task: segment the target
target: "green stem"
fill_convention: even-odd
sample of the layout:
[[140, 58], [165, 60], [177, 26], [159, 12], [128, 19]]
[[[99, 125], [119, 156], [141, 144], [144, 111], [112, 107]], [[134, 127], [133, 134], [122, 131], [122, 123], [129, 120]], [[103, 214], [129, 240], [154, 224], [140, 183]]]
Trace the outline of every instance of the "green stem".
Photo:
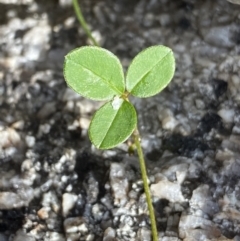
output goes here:
[[153, 205], [152, 206], [152, 201], [150, 191], [148, 184], [148, 180], [145, 162], [143, 153], [142, 148], [140, 142], [140, 137], [138, 129], [136, 129], [134, 133], [134, 138], [137, 149], [138, 154], [139, 158], [140, 166], [142, 177], [144, 188], [145, 193], [148, 207], [151, 223], [151, 227], [152, 231], [153, 241], [158, 241], [158, 233], [157, 229], [156, 222]]
[[92, 35], [82, 14], [81, 9], [78, 3], [78, 0], [72, 0], [73, 5], [75, 12], [76, 15], [78, 19], [80, 24], [89, 38], [90, 38], [95, 46], [99, 46], [98, 42], [96, 40]]

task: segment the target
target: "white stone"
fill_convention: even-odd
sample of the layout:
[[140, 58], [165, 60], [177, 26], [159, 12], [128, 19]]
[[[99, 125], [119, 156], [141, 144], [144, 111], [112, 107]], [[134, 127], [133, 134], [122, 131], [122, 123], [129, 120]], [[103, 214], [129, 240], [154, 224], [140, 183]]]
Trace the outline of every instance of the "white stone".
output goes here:
[[182, 194], [181, 189], [181, 185], [178, 183], [174, 183], [167, 180], [162, 180], [155, 184], [152, 184], [151, 186], [151, 190], [152, 194], [160, 199], [166, 199], [170, 201], [171, 202], [182, 202], [186, 201]]
[[33, 192], [31, 188], [27, 189], [23, 189], [18, 191], [20, 192], [17, 193], [9, 192], [0, 192], [0, 209], [6, 210], [7, 209], [22, 208], [20, 207], [27, 206], [29, 203], [33, 198]]
[[72, 5], [72, 1], [70, 0], [59, 0], [59, 2], [60, 6], [64, 8], [68, 7]]
[[66, 241], [65, 237], [63, 236], [64, 235], [56, 232], [46, 232], [46, 238], [45, 236], [44, 241]]
[[174, 130], [174, 129], [179, 123], [173, 116], [169, 116], [165, 118], [162, 120], [162, 125], [163, 129], [168, 130], [172, 130], [170, 131]]
[[234, 110], [230, 109], [222, 109], [218, 111], [218, 115], [222, 118], [224, 122], [228, 123], [232, 123], [234, 118]]
[[40, 219], [44, 220], [48, 218], [49, 216], [50, 207], [41, 207], [43, 208], [39, 209], [37, 213]]
[[[221, 232], [215, 226], [212, 221], [205, 219], [204, 218], [192, 215], [188, 215], [182, 214], [179, 224], [179, 237], [182, 238], [195, 237], [200, 235], [201, 236], [206, 236], [206, 238], [215, 238], [220, 236]], [[200, 232], [201, 233], [196, 233], [197, 231], [198, 229]], [[199, 240], [206, 240], [204, 239], [196, 239]]]
[[32, 147], [35, 145], [35, 137], [33, 136], [28, 136], [28, 134], [25, 138], [25, 139], [27, 146], [31, 148]]
[[69, 193], [64, 193], [62, 197], [62, 213], [64, 217], [66, 217], [71, 209], [73, 208], [77, 200], [77, 195]]
[[23, 38], [24, 50], [24, 54], [28, 60], [33, 61], [42, 61], [45, 59], [46, 51], [48, 50], [51, 31], [51, 26], [46, 23], [41, 22], [36, 26], [31, 29], [25, 34]]
[[111, 187], [112, 188], [113, 194], [115, 201], [114, 201], [116, 205], [121, 203], [123, 204], [127, 201], [127, 197], [129, 189], [129, 183], [127, 178], [126, 177], [125, 168], [123, 164], [121, 163], [111, 163], [110, 170], [110, 176], [109, 174]]
[[90, 119], [89, 118], [81, 117], [79, 120], [79, 126], [83, 129], [88, 129], [90, 124]]
[[229, 48], [234, 47], [235, 44], [232, 39], [232, 32], [235, 30], [236, 26], [237, 25], [233, 24], [231, 25], [219, 26], [215, 26], [211, 28], [208, 30], [203, 29], [203, 31], [202, 33], [204, 37], [205, 41], [218, 47], [224, 47]]
[[22, 240], [27, 241], [35, 241], [36, 239], [34, 237], [29, 234], [27, 234], [23, 231], [22, 230], [18, 230], [15, 235], [12, 241], [24, 241]]

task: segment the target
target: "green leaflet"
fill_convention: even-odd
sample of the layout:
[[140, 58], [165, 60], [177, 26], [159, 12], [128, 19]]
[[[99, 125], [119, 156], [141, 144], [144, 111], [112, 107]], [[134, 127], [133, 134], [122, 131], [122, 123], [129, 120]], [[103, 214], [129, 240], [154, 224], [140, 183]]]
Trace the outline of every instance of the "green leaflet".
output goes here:
[[175, 61], [172, 50], [170, 48], [163, 46], [154, 46], [146, 49], [139, 53], [133, 60], [128, 69], [126, 80], [126, 87], [127, 91], [131, 93], [133, 96], [140, 97], [149, 97], [155, 95], [165, 88], [169, 83], [174, 75], [175, 67]]
[[66, 55], [64, 65], [64, 76], [67, 83], [73, 90], [85, 97], [95, 100], [111, 100], [115, 95], [120, 96], [124, 93], [125, 87], [123, 71], [121, 64], [118, 58], [109, 51], [99, 47], [88, 46], [75, 49]]
[[129, 102], [122, 99], [114, 100], [103, 105], [95, 114], [91, 122], [89, 129], [89, 136], [91, 141], [97, 148], [102, 149], [108, 149], [112, 148], [125, 141], [132, 133], [136, 127], [137, 121], [137, 117], [135, 109]]

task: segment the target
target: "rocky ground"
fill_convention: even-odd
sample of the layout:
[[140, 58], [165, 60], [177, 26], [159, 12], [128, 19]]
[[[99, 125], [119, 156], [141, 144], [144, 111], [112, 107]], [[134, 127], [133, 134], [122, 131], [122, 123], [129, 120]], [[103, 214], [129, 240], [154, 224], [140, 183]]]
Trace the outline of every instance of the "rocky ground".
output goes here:
[[[70, 0], [0, 0], [0, 241], [92, 241], [114, 241], [151, 241], [151, 235], [148, 215], [137, 158], [126, 153], [127, 147], [126, 143], [112, 150], [101, 152], [90, 145], [87, 133], [90, 118], [99, 105], [76, 94], [66, 86], [62, 72], [63, 57], [69, 50], [89, 43], [73, 12]], [[176, 59], [176, 74], [171, 84], [160, 94], [155, 97], [141, 100], [132, 99], [139, 113], [139, 126], [142, 136], [142, 145], [146, 154], [150, 185], [153, 194], [160, 241], [175, 241], [240, 240], [240, 46], [240, 6], [232, 4], [224, 0], [183, 1], [157, 0], [129, 0], [101, 1], [86, 0], [81, 2], [84, 14], [94, 34], [101, 44], [119, 57], [123, 65], [127, 67], [134, 56], [145, 47], [160, 44], [167, 45], [173, 49]]]

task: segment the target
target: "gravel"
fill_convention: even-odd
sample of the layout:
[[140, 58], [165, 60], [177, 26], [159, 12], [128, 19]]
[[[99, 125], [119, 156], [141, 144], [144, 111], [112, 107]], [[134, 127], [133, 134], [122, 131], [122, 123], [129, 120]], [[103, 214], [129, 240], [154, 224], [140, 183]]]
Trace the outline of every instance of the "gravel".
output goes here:
[[[70, 1], [0, 0], [0, 185], [0, 241], [92, 241], [120, 241], [151, 240], [150, 222], [137, 157], [127, 155], [128, 144], [124, 143], [112, 150], [102, 151], [95, 149], [91, 144], [87, 135], [87, 131], [92, 115], [103, 103], [87, 100], [67, 87], [62, 75], [62, 66], [66, 53], [73, 49], [90, 43], [75, 17]], [[126, 70], [134, 56], [146, 46], [161, 44], [171, 47], [176, 58], [176, 71], [173, 81], [162, 93], [154, 97], [145, 99], [131, 98], [139, 115], [139, 126], [149, 174], [149, 183], [152, 193], [160, 240], [165, 241], [231, 241], [240, 241], [240, 151], [239, 147], [240, 143], [240, 54], [239, 5], [235, 5], [225, 0], [210, 0], [198, 1], [187, 0], [175, 1], [164, 0], [108, 1], [81, 1], [83, 12], [94, 35], [103, 46], [117, 55]]]

